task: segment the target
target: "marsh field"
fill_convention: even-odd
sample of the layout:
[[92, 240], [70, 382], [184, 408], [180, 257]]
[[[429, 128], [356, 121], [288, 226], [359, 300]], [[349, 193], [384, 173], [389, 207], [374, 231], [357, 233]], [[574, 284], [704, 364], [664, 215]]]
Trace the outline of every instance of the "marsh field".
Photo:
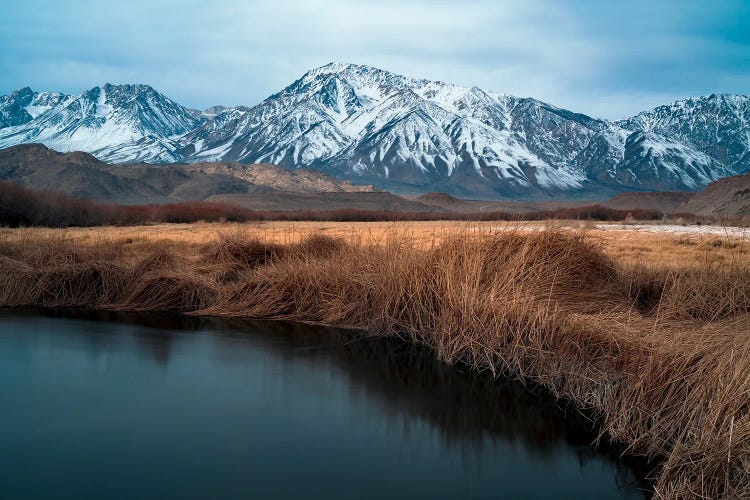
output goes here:
[[624, 454], [649, 457], [654, 462], [654, 495], [662, 497], [715, 496], [744, 497], [750, 490], [750, 244], [743, 231], [647, 227], [558, 221], [531, 223], [425, 221], [368, 223], [306, 222], [200, 223], [121, 227], [0, 229], [0, 305], [138, 311], [172, 311], [192, 315], [294, 320], [357, 329], [375, 336], [394, 336], [428, 347], [439, 360], [540, 385], [594, 418], [602, 439], [621, 445]]

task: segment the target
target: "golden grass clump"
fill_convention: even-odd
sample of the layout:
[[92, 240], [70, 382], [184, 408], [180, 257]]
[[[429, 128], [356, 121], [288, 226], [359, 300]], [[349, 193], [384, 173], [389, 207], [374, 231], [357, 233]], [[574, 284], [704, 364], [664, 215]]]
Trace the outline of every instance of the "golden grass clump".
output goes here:
[[264, 242], [257, 238], [249, 237], [241, 232], [237, 232], [220, 234], [217, 242], [206, 243], [201, 251], [203, 263], [212, 264], [220, 263], [228, 265], [234, 268], [253, 268], [265, 264], [281, 255], [286, 248], [282, 245]]
[[666, 497], [707, 496], [743, 497], [750, 491], [750, 266], [742, 259], [709, 260], [691, 265], [624, 263], [610, 256], [590, 237], [582, 233], [548, 229], [539, 231], [463, 232], [426, 247], [402, 235], [391, 235], [374, 244], [346, 241], [317, 233], [286, 245], [235, 231], [204, 242], [116, 240], [80, 244], [59, 235], [31, 237], [27, 232], [0, 238], [0, 305], [68, 306], [112, 309], [181, 311], [193, 314], [288, 319], [363, 329], [375, 335], [397, 336], [430, 346], [440, 359], [536, 382], [596, 415], [603, 435], [626, 446], [628, 452], [653, 458], [659, 462], [655, 494]]
[[625, 273], [629, 282], [631, 296], [636, 304], [643, 312], [656, 314], [662, 318], [674, 320], [679, 319], [690, 319], [706, 321], [713, 321], [732, 317], [750, 312], [750, 266], [743, 262], [731, 262], [727, 264], [719, 264], [713, 261], [709, 261], [701, 266], [684, 269], [629, 267]]
[[105, 261], [95, 261], [88, 263], [74, 263], [64, 264], [41, 270], [36, 272], [36, 283], [27, 291], [33, 298], [34, 302], [48, 306], [75, 307], [101, 307], [112, 303], [117, 300], [121, 291], [130, 280], [125, 270], [117, 264]]
[[217, 293], [216, 286], [210, 278], [199, 276], [189, 272], [172, 270], [162, 270], [145, 273], [128, 291], [116, 308], [127, 310], [144, 310], [189, 312], [204, 308], [209, 305], [215, 300]]

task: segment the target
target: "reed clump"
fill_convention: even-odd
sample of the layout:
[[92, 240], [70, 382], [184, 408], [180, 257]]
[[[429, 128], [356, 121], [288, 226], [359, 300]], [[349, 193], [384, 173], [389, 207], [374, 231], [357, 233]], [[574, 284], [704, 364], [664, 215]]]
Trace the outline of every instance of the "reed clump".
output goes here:
[[70, 306], [109, 309], [173, 310], [194, 314], [289, 319], [363, 329], [375, 335], [396, 336], [429, 346], [442, 361], [467, 363], [477, 369], [534, 381], [596, 415], [603, 436], [625, 445], [628, 451], [657, 460], [655, 494], [665, 497], [708, 496], [743, 497], [750, 489], [750, 266], [739, 259], [682, 268], [671, 265], [626, 265], [611, 259], [584, 234], [549, 229], [535, 232], [509, 231], [497, 234], [460, 233], [428, 249], [396, 234], [377, 244], [352, 243], [321, 235], [285, 245], [271, 244], [236, 232], [200, 244], [113, 240], [83, 245], [59, 235], [35, 238], [22, 233], [0, 240], [0, 305]]

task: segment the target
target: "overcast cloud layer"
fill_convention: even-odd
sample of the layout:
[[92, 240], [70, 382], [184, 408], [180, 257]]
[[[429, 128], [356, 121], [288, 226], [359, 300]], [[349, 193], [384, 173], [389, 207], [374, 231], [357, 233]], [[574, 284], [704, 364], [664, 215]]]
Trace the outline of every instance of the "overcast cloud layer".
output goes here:
[[147, 83], [184, 105], [201, 109], [214, 104], [255, 104], [300, 77], [305, 71], [334, 60], [366, 64], [404, 74], [532, 97], [593, 116], [617, 119], [679, 98], [714, 93], [750, 93], [750, 2], [743, 0], [635, 0], [615, 2], [585, 1], [511, 0], [421, 1], [373, 0], [175, 1], [133, 0], [125, 2], [42, 0], [11, 0], [3, 3], [0, 27], [0, 95], [25, 86], [74, 93], [105, 83]]

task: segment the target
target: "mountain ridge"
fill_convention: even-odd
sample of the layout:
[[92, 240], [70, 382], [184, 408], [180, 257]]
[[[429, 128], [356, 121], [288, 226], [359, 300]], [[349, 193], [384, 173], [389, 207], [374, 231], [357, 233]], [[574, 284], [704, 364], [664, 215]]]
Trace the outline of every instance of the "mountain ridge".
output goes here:
[[308, 169], [290, 170], [267, 164], [238, 164], [229, 162], [182, 164], [173, 164], [166, 168], [160, 165], [135, 163], [123, 165], [108, 164], [85, 152], [57, 152], [41, 144], [21, 144], [0, 150], [0, 180], [17, 182], [33, 189], [56, 191], [83, 198], [129, 204], [145, 204], [200, 200], [219, 194], [275, 193], [346, 193], [377, 192], [370, 186], [357, 186]]
[[[306, 167], [351, 181], [373, 183], [384, 189], [419, 192], [444, 191], [460, 196], [496, 198], [603, 197], [625, 191], [695, 191], [720, 178], [750, 170], [750, 97], [737, 95], [715, 95], [682, 100], [614, 122], [563, 109], [538, 100], [435, 81], [411, 78], [364, 65], [331, 63], [312, 70], [255, 106], [213, 107], [202, 112], [185, 108], [145, 85], [98, 86], [80, 95], [46, 99], [54, 104], [31, 117], [23, 103], [41, 94], [26, 89], [0, 99], [0, 147], [33, 140], [61, 150], [82, 149], [110, 162], [146, 161], [154, 163], [222, 161], [275, 164], [292, 169]], [[63, 111], [75, 104], [89, 113]]]

